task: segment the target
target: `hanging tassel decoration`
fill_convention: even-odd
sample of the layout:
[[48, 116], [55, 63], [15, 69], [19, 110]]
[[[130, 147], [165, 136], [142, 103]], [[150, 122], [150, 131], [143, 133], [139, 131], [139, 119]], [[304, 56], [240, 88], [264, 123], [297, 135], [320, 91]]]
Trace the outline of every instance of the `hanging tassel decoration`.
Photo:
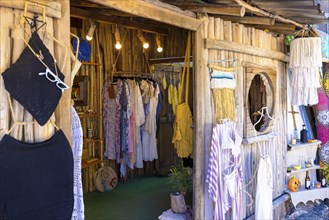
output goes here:
[[320, 86], [319, 76], [319, 72], [321, 72], [322, 63], [321, 44], [321, 38], [317, 37], [310, 37], [306, 38], [298, 38], [293, 40], [290, 45], [290, 58], [289, 67], [291, 71], [291, 105], [314, 105], [318, 103], [318, 99], [317, 90]]

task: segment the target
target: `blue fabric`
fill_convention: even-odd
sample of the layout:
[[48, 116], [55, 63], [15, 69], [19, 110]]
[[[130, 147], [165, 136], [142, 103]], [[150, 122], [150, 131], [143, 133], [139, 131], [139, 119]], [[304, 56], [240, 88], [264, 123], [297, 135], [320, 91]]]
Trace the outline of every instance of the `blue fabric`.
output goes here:
[[[78, 60], [83, 61], [89, 62], [90, 61], [91, 47], [90, 43], [86, 40], [83, 40], [82, 38], [78, 38], [80, 39], [80, 42], [78, 56]], [[72, 42], [73, 48], [74, 49], [74, 53], [76, 53], [77, 47], [77, 41], [75, 37]]]

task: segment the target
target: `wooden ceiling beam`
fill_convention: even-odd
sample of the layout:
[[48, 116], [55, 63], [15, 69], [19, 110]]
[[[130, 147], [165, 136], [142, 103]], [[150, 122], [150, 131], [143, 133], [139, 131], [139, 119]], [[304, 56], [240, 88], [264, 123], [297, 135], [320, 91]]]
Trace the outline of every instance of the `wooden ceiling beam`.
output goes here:
[[[36, 0], [34, 2], [46, 8], [46, 16], [48, 16], [56, 18], [61, 19], [62, 15], [61, 3], [57, 2], [52, 2]], [[17, 9], [24, 10], [26, 1], [24, 0], [14, 0], [16, 1], [8, 0], [0, 0], [0, 7], [4, 7], [13, 8]], [[39, 7], [29, 6], [28, 9], [29, 12], [38, 13], [38, 14], [42, 14], [42, 9]]]
[[262, 29], [275, 30], [281, 30], [294, 31], [296, 28], [296, 26], [292, 24], [285, 24], [281, 23], [277, 23], [273, 25], [248, 25], [254, 27], [258, 29]]
[[245, 2], [246, 1], [240, 0], [234, 0], [237, 4], [255, 13], [259, 13], [271, 18], [275, 18], [275, 19], [284, 23], [289, 23], [294, 24], [294, 25], [302, 28], [305, 29], [305, 26], [297, 22], [290, 19], [284, 18], [278, 15], [270, 13], [259, 8], [254, 7]]
[[125, 1], [111, 0], [89, 0], [92, 2], [97, 3], [101, 5], [131, 14], [137, 16], [157, 21], [175, 26], [186, 29], [194, 31], [198, 29], [202, 22], [201, 20], [197, 19], [195, 13], [193, 16], [189, 16], [186, 11], [175, 9], [168, 8], [173, 6], [154, 0]]
[[251, 24], [268, 25], [272, 25], [275, 23], [275, 19], [274, 18], [270, 18], [254, 16], [246, 16], [242, 18], [234, 16], [220, 16], [220, 18], [224, 20], [228, 20], [236, 23], [245, 24]]
[[87, 18], [94, 19], [100, 22], [105, 23], [114, 24], [118, 24], [126, 27], [132, 29], [136, 29], [151, 33], [157, 33], [165, 35], [169, 35], [169, 30], [166, 28], [162, 28], [157, 25], [149, 24], [145, 24], [131, 20], [127, 18], [115, 17], [98, 13], [94, 10], [86, 10], [74, 7], [70, 8], [71, 15], [72, 17], [83, 18], [83, 19]]
[[227, 7], [215, 5], [186, 5], [182, 7], [186, 8], [184, 9], [190, 10], [194, 12], [198, 12], [211, 14], [222, 15], [227, 15], [243, 17], [245, 14], [245, 8], [243, 7]]

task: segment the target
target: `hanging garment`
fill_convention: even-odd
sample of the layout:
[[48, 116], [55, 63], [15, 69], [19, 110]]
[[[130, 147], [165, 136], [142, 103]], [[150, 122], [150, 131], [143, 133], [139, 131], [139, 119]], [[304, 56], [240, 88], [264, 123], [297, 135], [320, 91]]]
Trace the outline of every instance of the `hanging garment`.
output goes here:
[[[104, 84], [102, 90], [102, 99], [103, 107], [102, 105], [103, 113], [103, 124], [105, 143], [105, 149], [104, 156], [109, 159], [112, 160], [116, 159], [116, 127], [114, 122], [116, 121], [116, 108], [117, 108], [115, 96], [115, 92], [116, 88], [114, 84], [113, 86], [111, 80], [107, 80]], [[113, 90], [114, 93], [114, 97], [111, 97], [110, 91]]]
[[80, 119], [76, 111], [73, 107], [71, 107], [72, 121], [72, 148], [74, 163], [74, 177], [73, 181], [74, 189], [74, 206], [71, 220], [83, 220], [84, 218], [84, 208], [83, 191], [82, 187], [81, 168], [81, 162], [83, 147], [83, 132]]
[[303, 38], [298, 38], [293, 40], [290, 45], [290, 58], [289, 67], [291, 71], [291, 94], [290, 96], [292, 105], [314, 105], [318, 103], [317, 88], [321, 87], [320, 86], [319, 77], [319, 72], [321, 72], [322, 63], [321, 44], [321, 38], [317, 37], [307, 37]]
[[42, 54], [43, 61], [48, 67], [47, 69], [31, 51], [28, 47], [24, 49], [18, 60], [2, 73], [5, 87], [12, 97], [20, 103], [33, 117], [41, 126], [45, 125], [55, 110], [62, 95], [62, 91], [59, 84], [63, 85], [64, 77], [46, 46], [45, 46], [36, 32], [34, 32], [29, 40], [29, 44], [34, 51]]
[[322, 87], [318, 89], [318, 93], [319, 101], [313, 108], [315, 112], [316, 125], [317, 135], [317, 139], [318, 139], [322, 142], [319, 151], [320, 160], [328, 165], [329, 161], [329, 150], [328, 152], [329, 146], [329, 99], [326, 94], [325, 90]]
[[[129, 93], [130, 112], [128, 115], [129, 119], [128, 132], [128, 155], [129, 161], [128, 165], [132, 170], [134, 167], [135, 162], [136, 164], [136, 152], [135, 131], [135, 127], [136, 121], [135, 123], [136, 118], [135, 113], [135, 88], [136, 86], [135, 81], [131, 80], [126, 80], [128, 81]], [[130, 114], [130, 118], [129, 116]]]
[[71, 147], [63, 132], [59, 129], [52, 138], [46, 141], [37, 143], [25, 143], [14, 138], [6, 134], [0, 142], [0, 204], [0, 216], [6, 213], [8, 219], [71, 219], [73, 208], [73, 159]]
[[123, 90], [123, 84], [121, 80], [118, 80], [117, 84], [117, 88], [116, 107], [116, 112], [115, 125], [115, 129], [116, 151], [116, 162], [119, 163], [120, 163], [120, 158], [121, 152], [120, 147], [121, 149], [121, 122], [120, 124], [121, 118], [121, 107], [120, 100], [121, 94]]
[[142, 148], [141, 131], [141, 127], [145, 122], [145, 116], [144, 109], [141, 92], [139, 88], [139, 86], [135, 86], [135, 124], [135, 133], [136, 153], [136, 162], [135, 167], [138, 168], [143, 168], [143, 155]]
[[225, 213], [232, 207], [232, 215], [230, 219], [242, 219], [242, 211], [241, 207], [243, 207], [242, 189], [243, 179], [242, 166], [240, 148], [242, 138], [237, 133], [234, 122], [224, 122], [226, 123], [216, 125], [213, 129], [209, 164], [207, 178], [209, 194], [214, 203], [213, 212], [213, 219], [225, 219]]
[[256, 198], [255, 205], [255, 219], [263, 220], [272, 219], [273, 219], [273, 215], [272, 202], [273, 184], [272, 175], [272, 164], [270, 159], [271, 158], [267, 156], [266, 158], [261, 157], [260, 161], [259, 162], [259, 166], [257, 176]]
[[[177, 151], [177, 155], [180, 157], [187, 157], [192, 153], [193, 141], [192, 118], [192, 114], [188, 103], [189, 87], [189, 83], [190, 67], [189, 69], [190, 61], [190, 53], [191, 33], [189, 32], [188, 36], [188, 40], [186, 50], [185, 59], [185, 63], [181, 77], [179, 89], [179, 103], [176, 109], [176, 115], [174, 123], [174, 134], [172, 139], [172, 143], [173, 143]], [[183, 98], [183, 92], [184, 82], [185, 84], [185, 101]]]
[[[146, 121], [144, 125], [142, 127], [143, 130], [142, 135], [142, 142], [143, 160], [146, 161], [153, 161], [154, 159], [158, 159], [157, 147], [156, 130], [156, 113], [158, 102], [159, 86], [156, 86], [155, 92], [151, 98], [149, 100], [149, 112], [147, 116], [146, 117]], [[154, 89], [153, 85], [150, 85], [150, 89]]]

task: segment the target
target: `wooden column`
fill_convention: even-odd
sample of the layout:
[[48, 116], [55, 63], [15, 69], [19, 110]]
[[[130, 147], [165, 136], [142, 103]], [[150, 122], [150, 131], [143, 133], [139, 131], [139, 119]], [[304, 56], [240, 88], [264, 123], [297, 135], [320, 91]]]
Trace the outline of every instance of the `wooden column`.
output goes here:
[[205, 179], [206, 181], [206, 174], [207, 168], [206, 164], [207, 160], [208, 147], [210, 142], [211, 132], [211, 119], [210, 92], [210, 87], [206, 85], [209, 81], [209, 74], [207, 74], [207, 67], [208, 51], [204, 45], [205, 32], [208, 21], [208, 18], [204, 16], [200, 16], [201, 20], [203, 21], [199, 28], [195, 31], [193, 60], [194, 66], [194, 108], [193, 113], [195, 122], [194, 133], [194, 157], [193, 155], [194, 163], [193, 188], [194, 196], [193, 206], [194, 210], [194, 219], [205, 219], [206, 197], [207, 193]]
[[[71, 89], [68, 89], [63, 92], [62, 97], [56, 110], [56, 123], [65, 134], [71, 144]], [[62, 14], [62, 19], [54, 19], [54, 36], [58, 39], [70, 50], [70, 1], [55, 0], [61, 4]], [[67, 85], [71, 85], [71, 65], [69, 52], [68, 55], [63, 73], [65, 76], [65, 82]], [[62, 47], [56, 44], [55, 47], [55, 57], [64, 57], [65, 52]], [[62, 63], [59, 63], [59, 66], [62, 66]]]

